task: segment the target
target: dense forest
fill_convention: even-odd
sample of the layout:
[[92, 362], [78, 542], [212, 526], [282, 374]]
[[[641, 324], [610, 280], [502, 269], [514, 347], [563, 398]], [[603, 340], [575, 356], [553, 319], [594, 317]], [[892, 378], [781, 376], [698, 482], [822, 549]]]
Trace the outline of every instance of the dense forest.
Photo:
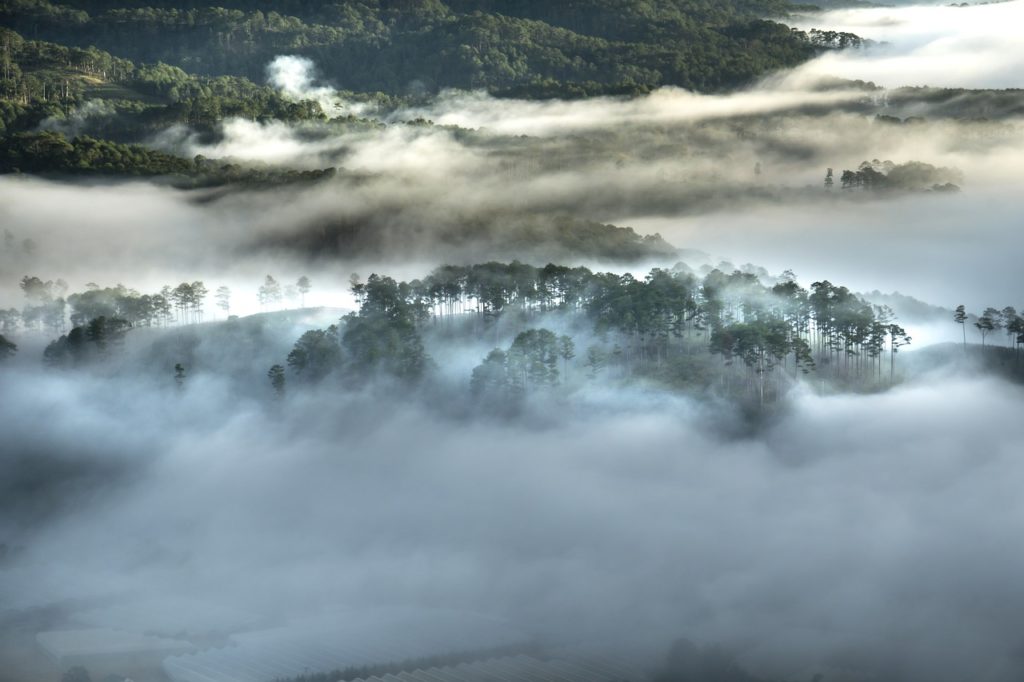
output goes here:
[[[517, 409], [534, 395], [570, 392], [591, 382], [642, 383], [701, 394], [710, 393], [762, 408], [782, 398], [789, 387], [801, 381], [832, 390], [878, 390], [899, 381], [897, 355], [912, 340], [888, 306], [871, 304], [845, 287], [823, 280], [803, 289], [791, 272], [768, 278], [753, 272], [710, 270], [701, 275], [681, 263], [672, 269], [655, 269], [643, 278], [570, 266], [488, 262], [471, 266], [442, 266], [423, 278], [405, 282], [375, 274], [364, 280], [353, 274], [351, 291], [358, 308], [327, 328], [309, 328], [267, 373], [272, 391], [279, 396], [312, 384], [352, 388], [381, 380], [411, 385], [435, 382], [451, 372], [433, 357], [465, 356], [491, 345], [470, 374], [458, 380], [478, 406], [501, 413]], [[0, 310], [0, 331], [12, 339], [21, 332], [59, 334], [45, 349], [43, 360], [52, 367], [79, 368], [111, 359], [132, 329], [160, 327], [186, 328], [203, 322], [208, 298], [224, 317], [231, 313], [232, 291], [224, 285], [211, 292], [202, 281], [184, 282], [147, 295], [120, 285], [69, 294], [66, 283], [25, 276], [20, 283], [26, 301], [23, 309]], [[1024, 322], [1014, 307], [990, 308], [975, 317], [959, 306], [953, 319], [961, 325], [975, 327], [982, 344], [1004, 332], [1017, 363], [1024, 336]], [[313, 285], [307, 276], [285, 285], [269, 274], [257, 290], [260, 306], [268, 312], [301, 307]], [[195, 360], [179, 349], [180, 356], [163, 358], [181, 383]], [[2, 339], [5, 357], [18, 350], [9, 338]]]
[[[812, 372], [838, 386], [860, 389], [887, 385], [896, 380], [896, 353], [911, 340], [887, 307], [871, 305], [843, 287], [822, 280], [803, 290], [790, 272], [766, 284], [754, 273], [711, 271], [701, 277], [682, 264], [672, 270], [654, 269], [644, 278], [551, 264], [541, 268], [519, 263], [488, 263], [471, 266], [443, 266], [422, 279], [404, 282], [373, 274], [364, 282], [354, 275], [352, 291], [359, 308], [328, 328], [305, 331], [284, 360], [268, 372], [275, 392], [284, 393], [288, 384], [322, 383], [333, 376], [348, 386], [379, 378], [415, 383], [427, 380], [437, 367], [428, 348], [448, 354], [461, 347], [511, 342], [489, 351], [465, 382], [481, 404], [510, 410], [532, 393], [607, 377], [620, 382], [649, 381], [680, 389], [718, 392], [761, 405], [781, 397], [787, 385]], [[3, 331], [10, 334], [20, 328], [61, 333], [45, 350], [44, 360], [52, 366], [78, 367], [109, 356], [132, 328], [201, 323], [208, 290], [202, 281], [186, 282], [147, 296], [121, 286], [67, 294], [67, 284], [27, 276], [20, 281], [27, 305], [3, 312]], [[264, 309], [299, 304], [312, 285], [306, 276], [284, 287], [269, 274], [257, 293]], [[217, 306], [228, 315], [232, 292], [223, 286], [216, 291]], [[189, 366], [188, 358], [180, 358], [182, 370]]]
[[209, 127], [227, 117], [238, 116], [252, 119], [293, 121], [324, 117], [317, 103], [289, 101], [271, 88], [237, 77], [199, 77], [167, 64], [139, 65], [90, 46], [84, 49], [47, 42], [27, 40], [14, 31], [0, 28], [0, 133], [30, 131], [50, 117], [67, 118], [90, 99], [110, 117], [106, 127], [95, 132], [116, 139], [139, 139], [177, 123]]
[[[705, 91], [740, 85], [768, 71], [795, 65], [826, 49], [860, 44], [858, 37], [826, 31], [805, 34], [763, 17], [781, 17], [793, 6], [779, 0], [733, 0], [713, 3], [673, 0], [618, 2], [591, 0], [566, 5], [535, 1], [401, 1], [379, 0], [320, 4], [257, 0], [229, 0], [214, 7], [188, 2], [153, 2], [143, 7], [100, 1], [50, 2], [46, 0], [16, 0], [4, 4], [0, 22], [32, 39], [49, 40], [80, 48], [94, 46], [130, 60], [148, 63], [162, 62], [209, 76], [241, 76], [261, 81], [266, 64], [282, 52], [313, 58], [335, 85], [344, 89], [402, 94], [418, 89], [481, 88], [524, 96], [559, 96], [641, 92], [667, 84]], [[127, 75], [115, 69], [108, 72], [116, 83]]]

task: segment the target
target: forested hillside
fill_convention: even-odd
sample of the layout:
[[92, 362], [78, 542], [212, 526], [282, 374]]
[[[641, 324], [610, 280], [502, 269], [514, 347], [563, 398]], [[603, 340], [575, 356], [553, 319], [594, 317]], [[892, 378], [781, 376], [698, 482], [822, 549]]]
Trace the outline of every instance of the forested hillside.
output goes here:
[[[282, 394], [287, 383], [308, 384], [343, 377], [346, 386], [385, 376], [409, 384], [456, 371], [464, 356], [485, 355], [470, 377], [456, 376], [456, 384], [470, 387], [477, 400], [500, 411], [512, 409], [533, 392], [607, 376], [624, 386], [642, 380], [685, 391], [711, 392], [760, 406], [781, 398], [788, 386], [809, 373], [837, 388], [874, 391], [896, 380], [896, 354], [912, 340], [887, 306], [874, 306], [844, 288], [823, 280], [804, 290], [790, 273], [763, 281], [753, 272], [709, 270], [702, 277], [682, 263], [671, 269], [653, 269], [644, 279], [580, 267], [489, 262], [468, 266], [442, 266], [423, 278], [406, 282], [373, 273], [364, 283], [356, 274], [350, 282], [359, 309], [325, 329], [310, 329], [299, 338], [289, 354], [269, 371], [272, 387]], [[27, 300], [23, 310], [0, 311], [0, 331], [34, 330], [61, 335], [47, 346], [43, 357], [49, 365], [71, 368], [107, 359], [132, 328], [198, 325], [203, 319], [204, 302], [210, 293], [203, 281], [187, 282], [146, 295], [122, 286], [67, 294], [67, 283], [24, 276], [20, 284]], [[262, 311], [300, 304], [313, 285], [306, 276], [285, 287], [269, 274], [258, 291]], [[160, 366], [196, 367], [197, 357], [179, 347], [179, 355], [164, 359]], [[222, 285], [213, 298], [224, 313], [231, 311], [232, 290]]]
[[[0, 134], [33, 129], [48, 117], [82, 117], [97, 113], [108, 113], [109, 123], [100, 133], [114, 139], [137, 139], [178, 122], [198, 126], [210, 126], [226, 117], [239, 116], [253, 119], [293, 121], [322, 117], [320, 107], [313, 102], [290, 102], [273, 89], [236, 77], [199, 77], [165, 64], [141, 65], [92, 47], [83, 49], [42, 41], [27, 40], [16, 32], [0, 28]], [[79, 110], [89, 100], [94, 101], [92, 110]]]
[[146, 63], [165, 62], [205, 76], [233, 75], [261, 81], [267, 63], [282, 52], [313, 58], [335, 86], [356, 91], [413, 92], [446, 88], [486, 88], [492, 91], [537, 96], [641, 92], [667, 84], [698, 90], [714, 90], [741, 85], [766, 72], [799, 64], [827, 47], [847, 46], [857, 42], [856, 36], [797, 31], [765, 18], [782, 16], [791, 5], [780, 0], [731, 0], [711, 3], [688, 0], [589, 0], [567, 4], [526, 0], [364, 0], [357, 2], [305, 3], [282, 0], [226, 0], [213, 7], [187, 0], [154, 0], [145, 6], [104, 0], [70, 0], [61, 4], [44, 0], [10, 0], [0, 10], [0, 23], [28, 37], [84, 48], [94, 46], [120, 57]]

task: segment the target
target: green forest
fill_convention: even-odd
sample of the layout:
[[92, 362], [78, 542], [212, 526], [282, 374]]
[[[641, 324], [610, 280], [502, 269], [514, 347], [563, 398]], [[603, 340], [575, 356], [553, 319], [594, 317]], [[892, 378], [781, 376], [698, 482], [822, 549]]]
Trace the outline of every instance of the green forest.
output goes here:
[[[589, 0], [569, 4], [522, 0], [367, 0], [359, 2], [319, 3], [255, 0], [229, 0], [213, 7], [187, 1], [155, 1], [143, 7], [99, 0], [53, 3], [46, 0], [12, 0], [0, 12], [0, 22], [31, 40], [47, 40], [73, 47], [106, 49], [120, 58], [148, 64], [165, 63], [205, 76], [239, 76], [261, 81], [266, 64], [278, 54], [295, 54], [312, 58], [336, 86], [346, 90], [400, 94], [445, 88], [479, 88], [525, 96], [554, 96], [641, 92], [667, 84], [705, 91], [739, 86], [770, 70], [793, 66], [826, 49], [857, 44], [857, 37], [827, 32], [803, 33], [768, 18], [782, 19], [793, 6], [779, 0], [730, 0], [723, 2], [684, 0]], [[104, 72], [117, 84], [131, 75], [117, 66]]]
[[[769, 279], [750, 272], [712, 269], [702, 276], [681, 263], [672, 269], [653, 269], [643, 278], [562, 265], [487, 262], [469, 266], [441, 266], [422, 279], [402, 281], [376, 274], [350, 280], [358, 308], [326, 328], [313, 328], [301, 334], [284, 357], [269, 368], [267, 392], [279, 396], [318, 384], [351, 389], [382, 380], [408, 386], [446, 383], [450, 369], [434, 358], [480, 352], [479, 364], [454, 384], [480, 408], [505, 415], [540, 395], [560, 395], [597, 383], [651, 385], [695, 395], [716, 395], [759, 410], [775, 403], [799, 382], [816, 389], [866, 391], [885, 389], [902, 379], [897, 356], [912, 340], [888, 306], [875, 304], [825, 279], [803, 289], [790, 271]], [[21, 281], [25, 307], [0, 311], [0, 331], [11, 337], [23, 330], [59, 335], [46, 346], [42, 360], [52, 367], [72, 369], [108, 362], [123, 350], [126, 337], [133, 329], [199, 329], [208, 300], [227, 317], [234, 293], [224, 285], [211, 292], [202, 281], [184, 282], [147, 295], [120, 285], [68, 294], [67, 283], [26, 276]], [[1004, 348], [1012, 351], [1014, 373], [1020, 373], [1019, 350], [1024, 343], [1024, 320], [1012, 306], [970, 314], [960, 305], [952, 320], [963, 326], [966, 352], [968, 326], [984, 345], [1006, 336]], [[256, 293], [266, 313], [301, 308], [313, 284], [305, 275], [288, 285], [268, 274]], [[161, 362], [183, 384], [195, 361], [188, 346], [173, 343], [162, 345]], [[244, 331], [231, 324], [217, 332], [229, 346], [243, 341]], [[4, 336], [4, 356], [14, 355], [18, 348]]]

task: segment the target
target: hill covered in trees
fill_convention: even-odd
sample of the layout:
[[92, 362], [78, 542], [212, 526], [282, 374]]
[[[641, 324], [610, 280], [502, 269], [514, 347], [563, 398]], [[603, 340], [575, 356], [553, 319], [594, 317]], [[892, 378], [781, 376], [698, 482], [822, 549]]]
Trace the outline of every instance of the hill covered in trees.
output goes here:
[[[579, 267], [488, 262], [470, 266], [441, 266], [422, 279], [403, 281], [375, 274], [364, 281], [353, 275], [351, 291], [359, 308], [326, 328], [309, 328], [269, 370], [253, 367], [250, 360], [282, 347], [278, 340], [247, 352], [235, 370], [250, 376], [265, 371], [275, 392], [283, 396], [290, 386], [337, 383], [352, 388], [382, 381], [410, 386], [428, 383], [453, 384], [476, 404], [501, 413], [515, 410], [532, 396], [569, 392], [597, 383], [658, 385], [669, 389], [725, 397], [762, 408], [781, 399], [789, 387], [807, 375], [840, 390], [876, 390], [898, 380], [896, 356], [912, 340], [887, 307], [872, 305], [843, 287], [823, 280], [804, 290], [790, 273], [765, 281], [753, 272], [711, 270], [702, 276], [681, 264], [672, 269], [655, 269], [643, 278]], [[24, 311], [5, 310], [2, 330], [7, 333], [59, 333], [45, 349], [44, 360], [55, 367], [80, 368], [117, 356], [131, 330], [163, 327], [194, 328], [203, 318], [204, 304], [210, 293], [203, 281], [186, 282], [149, 295], [120, 286], [68, 294], [66, 284], [25, 277], [20, 284], [27, 301]], [[185, 343], [181, 331], [157, 343], [160, 368], [174, 367], [175, 380], [182, 383], [200, 360], [196, 352], [200, 337]], [[313, 286], [305, 276], [285, 288], [269, 275], [258, 291], [264, 308], [280, 307], [285, 295], [293, 306]], [[221, 349], [256, 340], [235, 323], [217, 333]], [[224, 286], [216, 291], [217, 306], [228, 313], [232, 292]], [[477, 363], [470, 373], [459, 377], [459, 367]]]
[[641, 92], [667, 84], [705, 91], [739, 86], [766, 72], [795, 65], [828, 48], [857, 44], [856, 36], [795, 31], [766, 17], [781, 17], [793, 6], [780, 0], [732, 0], [710, 3], [687, 0], [589, 0], [567, 4], [525, 0], [367, 0], [363, 2], [321, 3], [257, 0], [225, 0], [214, 6], [182, 0], [154, 0], [144, 5], [103, 0], [12, 0], [0, 9], [0, 22], [31, 39], [48, 40], [80, 48], [94, 46], [120, 57], [146, 63], [164, 62], [205, 76], [241, 76], [260, 81], [267, 63], [283, 52], [313, 58], [337, 87], [358, 91], [380, 91], [398, 94], [449, 87], [480, 88], [526, 96], [554, 96]]
[[[1012, 306], [971, 316], [960, 306], [948, 322], [964, 325], [964, 348], [940, 345], [906, 366], [899, 358], [912, 339], [888, 306], [875, 304], [825, 279], [804, 289], [789, 271], [776, 278], [748, 271], [708, 269], [699, 274], [683, 264], [651, 270], [644, 278], [562, 265], [488, 262], [469, 266], [441, 266], [419, 280], [399, 281], [382, 274], [350, 279], [357, 309], [323, 328], [314, 323], [331, 313], [297, 308], [314, 284], [305, 276], [287, 286], [268, 275], [259, 289], [260, 305], [270, 313], [202, 325], [209, 298], [226, 315], [239, 293], [222, 286], [212, 293], [202, 281], [185, 282], [149, 295], [121, 286], [68, 293], [67, 284], [25, 277], [20, 284], [27, 300], [23, 310], [0, 311], [0, 349], [5, 360], [20, 352], [16, 339], [59, 335], [46, 345], [40, 361], [56, 369], [138, 372], [183, 387], [193, 373], [216, 373], [253, 389], [261, 385], [266, 399], [313, 390], [362, 390], [377, 385], [447, 397], [452, 408], [508, 416], [539, 400], [567, 400], [599, 387], [648, 387], [730, 402], [757, 413], [775, 409], [795, 385], [826, 392], [886, 390], [908, 376], [964, 360], [1007, 377], [1022, 379], [1020, 347], [1024, 342], [1022, 319]], [[967, 327], [978, 330], [982, 344], [967, 353]], [[1006, 345], [985, 349], [986, 342], [1005, 335]], [[297, 338], [287, 336], [296, 325], [306, 328]]]

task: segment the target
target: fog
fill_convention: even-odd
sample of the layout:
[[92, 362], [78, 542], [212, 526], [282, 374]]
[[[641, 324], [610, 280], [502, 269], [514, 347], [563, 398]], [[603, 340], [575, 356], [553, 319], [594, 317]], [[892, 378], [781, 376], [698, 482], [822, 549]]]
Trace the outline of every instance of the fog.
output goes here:
[[1017, 88], [1021, 86], [1020, 74], [1024, 64], [1024, 51], [1016, 31], [1024, 16], [1024, 4], [1018, 0], [1008, 2], [972, 3], [967, 7], [951, 3], [946, 6], [926, 5], [833, 11], [797, 19], [793, 24], [801, 28], [823, 28], [854, 33], [882, 44], [860, 52], [835, 53], [824, 56], [798, 69], [799, 73], [869, 80], [884, 86], [925, 85], [936, 87]]
[[822, 398], [798, 394], [788, 414], [755, 438], [729, 438], [718, 429], [723, 417], [699, 405], [656, 393], [602, 394], [512, 423], [454, 422], [406, 401], [391, 402], [386, 413], [373, 395], [300, 395], [283, 406], [233, 398], [215, 377], [197, 377], [184, 394], [133, 380], [10, 371], [0, 388], [7, 456], [33, 456], [67, 477], [34, 493], [55, 498], [45, 522], [18, 524], [29, 501], [9, 490], [5, 496], [5, 534], [10, 540], [1, 597], [9, 607], [75, 600], [87, 604], [199, 600], [273, 620], [317, 613], [334, 607], [437, 606], [487, 612], [543, 637], [616, 641], [618, 649], [642, 644], [654, 651], [674, 635], [724, 643], [742, 653], [744, 665], [789, 678], [827, 669], [892, 679], [1004, 679], [1019, 672], [1021, 606], [1016, 585], [1024, 557], [1014, 540], [1020, 533], [1019, 459], [1021, 390], [994, 381], [953, 375], [876, 396]]
[[[615, 251], [577, 252], [544, 223], [575, 219], [633, 227], [641, 235], [660, 233], [673, 247], [707, 253], [709, 262], [755, 263], [774, 273], [794, 269], [805, 286], [823, 277], [862, 290], [897, 291], [949, 307], [962, 302], [974, 308], [1013, 304], [1021, 293], [1014, 266], [1022, 243], [1017, 226], [1024, 217], [1016, 197], [1022, 141], [1020, 121], [960, 122], [941, 118], [913, 125], [881, 123], [862, 113], [776, 113], [760, 117], [716, 115], [694, 122], [651, 125], [632, 122], [622, 109], [659, 108], [676, 94], [667, 91], [633, 103], [600, 100], [563, 105], [585, 113], [591, 128], [568, 135], [551, 128], [538, 138], [394, 124], [380, 130], [338, 130], [326, 125], [292, 129], [282, 124], [227, 122], [220, 140], [206, 145], [187, 135], [172, 143], [184, 153], [310, 168], [339, 166], [344, 172], [320, 183], [246, 189], [181, 190], [142, 182], [81, 185], [24, 178], [0, 178], [0, 215], [17, 242], [30, 235], [37, 247], [31, 256], [0, 250], [0, 305], [17, 306], [22, 295], [15, 285], [22, 276], [62, 277], [78, 290], [89, 282], [151, 290], [175, 281], [218, 278], [251, 296], [239, 297], [240, 312], [256, 312], [255, 289], [268, 272], [289, 281], [304, 273], [315, 277], [314, 305], [339, 305], [351, 272], [383, 271], [402, 277], [420, 277], [439, 263], [519, 259], [540, 264], [553, 260], [638, 270], [688, 259], [665, 252], [641, 263], [621, 263]], [[941, 170], [935, 180], [956, 182], [963, 190], [953, 195], [914, 191], [874, 195], [840, 189], [837, 176], [869, 159], [927, 163]], [[477, 105], [497, 117], [500, 111], [562, 105], [502, 102], [476, 96]], [[837, 187], [829, 192], [822, 187], [826, 168], [835, 168]]]
[[961, 303], [978, 310], [990, 305], [993, 298], [1017, 300], [1022, 296], [1018, 268], [1024, 240], [1019, 233], [1006, 229], [1024, 219], [1019, 202], [1004, 193], [982, 190], [967, 195], [924, 200], [911, 198], [859, 207], [849, 213], [825, 205], [795, 212], [789, 207], [769, 207], [753, 213], [732, 211], [684, 219], [640, 218], [627, 221], [642, 232], [658, 231], [673, 243], [685, 244], [712, 254], [756, 253], [757, 263], [775, 273], [790, 267], [808, 282], [826, 279], [841, 282], [857, 291], [883, 290], [896, 291], [951, 308]]
[[[941, 308], [1024, 305], [1020, 276], [1024, 215], [1019, 196], [1024, 123], [1012, 94], [968, 91], [943, 99], [895, 90], [906, 84], [988, 89], [1020, 86], [1024, 55], [1018, 36], [1024, 1], [967, 7], [907, 7], [833, 11], [798, 18], [799, 26], [851, 31], [880, 44], [857, 51], [832, 53], [731, 94], [702, 95], [667, 87], [643, 97], [534, 102], [447, 91], [411, 107], [385, 111], [344, 100], [307, 60], [284, 54], [267, 66], [267, 81], [289, 97], [317, 99], [334, 120], [295, 125], [229, 119], [213, 134], [176, 126], [146, 141], [153, 148], [266, 169], [339, 169], [321, 181], [180, 188], [170, 179], [99, 182], [20, 176], [0, 177], [0, 308], [22, 308], [21, 277], [64, 278], [72, 291], [121, 284], [145, 293], [196, 279], [234, 290], [230, 322], [207, 300], [205, 325], [130, 330], [121, 359], [61, 370], [41, 362], [50, 333], [26, 328], [7, 335], [20, 349], [0, 369], [0, 625], [38, 616], [51, 628], [114, 627], [222, 646], [229, 636], [344, 614], [439, 608], [493, 619], [548, 646], [587, 645], [656, 673], [673, 639], [723, 645], [752, 674], [771, 680], [1015, 680], [1024, 674], [1024, 597], [1017, 585], [1024, 566], [1020, 385], [1009, 380], [1012, 350], [984, 363], [977, 348], [927, 348], [962, 336], [946, 311], [901, 320], [916, 342], [899, 356], [904, 382], [859, 393], [820, 388], [814, 376], [798, 377], [773, 411], [756, 417], [712, 391], [698, 396], [641, 381], [575, 381], [564, 392], [534, 396], [514, 415], [485, 414], [468, 391], [470, 373], [494, 344], [505, 348], [525, 324], [512, 317], [498, 335], [429, 346], [437, 366], [434, 378], [412, 389], [388, 381], [289, 383], [286, 397], [274, 398], [266, 375], [306, 330], [325, 327], [356, 306], [349, 277], [379, 273], [412, 280], [443, 264], [519, 259], [636, 274], [682, 262], [699, 272], [733, 265], [776, 275], [792, 269], [803, 287], [824, 279], [860, 292], [900, 293]], [[929, 164], [916, 185], [875, 192], [840, 188], [840, 174], [871, 160]], [[256, 291], [268, 273], [287, 284], [306, 274], [314, 283], [303, 310], [263, 312]], [[668, 244], [626, 254], [618, 240], [577, 236], [597, 224], [632, 227], [637, 239], [658, 233]], [[76, 132], [106, 112], [98, 105], [47, 127]], [[578, 354], [598, 335], [553, 318], [535, 321], [578, 336]], [[10, 680], [50, 669], [16, 664]], [[173, 367], [185, 356], [188, 372], [176, 386]]]

